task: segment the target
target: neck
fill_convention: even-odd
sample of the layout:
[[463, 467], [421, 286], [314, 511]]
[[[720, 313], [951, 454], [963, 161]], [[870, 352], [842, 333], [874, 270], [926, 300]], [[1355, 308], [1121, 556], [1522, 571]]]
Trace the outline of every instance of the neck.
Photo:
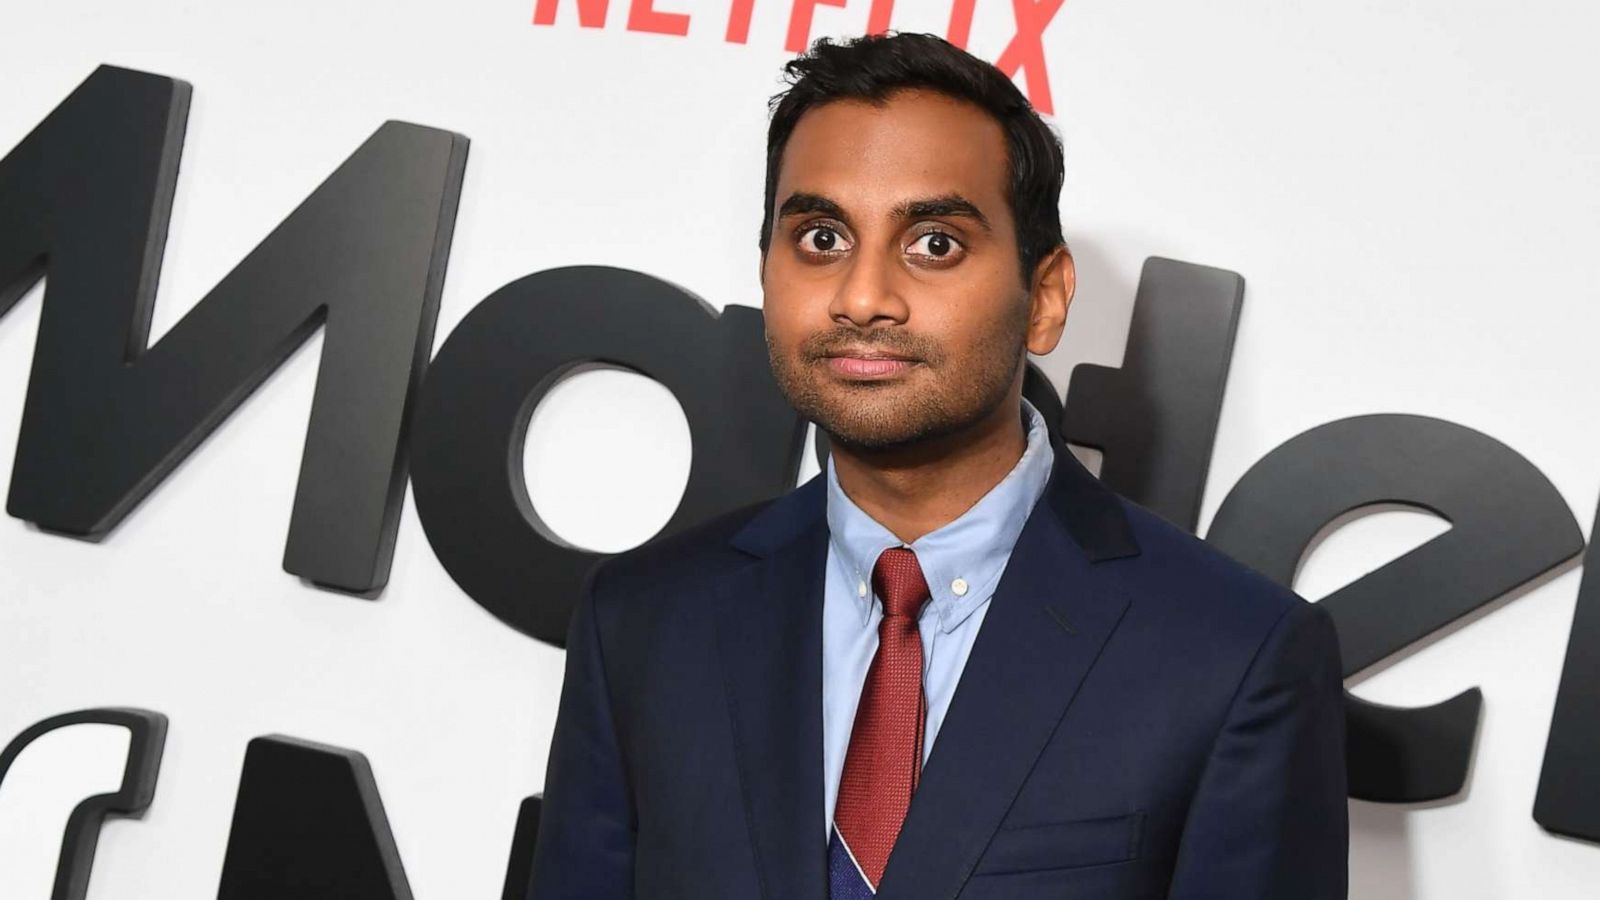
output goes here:
[[831, 453], [840, 487], [854, 503], [907, 545], [959, 517], [986, 494], [1013, 469], [1025, 450], [1027, 441], [1020, 414], [1020, 383], [1009, 399], [987, 417], [960, 431], [902, 447], [882, 449], [850, 448], [835, 444]]

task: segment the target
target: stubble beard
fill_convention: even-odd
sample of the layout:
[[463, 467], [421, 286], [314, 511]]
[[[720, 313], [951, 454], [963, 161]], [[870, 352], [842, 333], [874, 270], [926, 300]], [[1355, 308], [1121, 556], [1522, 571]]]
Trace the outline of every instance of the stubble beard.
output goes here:
[[[974, 359], [952, 371], [948, 355], [935, 345], [897, 331], [840, 327], [809, 336], [794, 352], [782, 353], [768, 337], [769, 362], [780, 389], [795, 410], [818, 426], [834, 444], [866, 453], [898, 450], [966, 431], [991, 416], [1009, 395], [1026, 350], [1027, 305], [1010, 321], [1001, 322], [979, 342]], [[841, 382], [827, 370], [826, 356], [830, 348], [870, 346], [917, 357], [919, 365], [907, 378], [888, 381]]]

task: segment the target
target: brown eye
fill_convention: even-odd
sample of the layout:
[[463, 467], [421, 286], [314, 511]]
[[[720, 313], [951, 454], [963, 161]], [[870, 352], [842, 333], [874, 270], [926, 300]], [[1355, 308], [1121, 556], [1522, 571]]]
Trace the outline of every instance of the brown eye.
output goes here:
[[822, 254], [831, 253], [849, 248], [848, 242], [832, 227], [824, 225], [807, 228], [802, 234], [800, 240], [801, 249], [806, 252]]
[[918, 237], [916, 241], [908, 248], [912, 255], [929, 257], [935, 259], [949, 259], [958, 256], [962, 248], [960, 243], [950, 235], [943, 232], [929, 232]]

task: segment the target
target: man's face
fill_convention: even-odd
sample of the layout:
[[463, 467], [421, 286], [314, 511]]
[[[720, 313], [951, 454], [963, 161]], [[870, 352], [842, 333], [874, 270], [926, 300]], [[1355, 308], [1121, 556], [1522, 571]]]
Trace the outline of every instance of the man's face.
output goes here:
[[[1058, 340], [1066, 299], [1051, 322], [1049, 295], [1041, 328], [1038, 278], [1026, 285], [1019, 277], [1017, 239], [1005, 194], [1008, 155], [1001, 126], [980, 108], [935, 92], [902, 90], [881, 106], [853, 100], [832, 101], [804, 113], [785, 148], [776, 187], [773, 231], [762, 269], [767, 342], [774, 374], [791, 404], [839, 443], [865, 449], [896, 447], [962, 431], [995, 414], [1020, 385], [1026, 349], [1047, 353]], [[1056, 283], [1071, 258], [1054, 258]]]

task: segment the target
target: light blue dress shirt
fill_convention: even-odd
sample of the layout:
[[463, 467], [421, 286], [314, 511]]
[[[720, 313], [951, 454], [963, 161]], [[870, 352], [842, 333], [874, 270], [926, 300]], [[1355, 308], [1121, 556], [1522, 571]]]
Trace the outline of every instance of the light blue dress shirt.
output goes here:
[[[1026, 450], [1011, 472], [961, 516], [909, 545], [916, 554], [932, 595], [919, 617], [927, 711], [924, 733], [923, 761], [928, 758], [994, 591], [1022, 527], [1042, 493], [1055, 461], [1042, 415], [1024, 399], [1022, 406], [1028, 421]], [[883, 604], [871, 589], [871, 572], [882, 550], [906, 545], [849, 499], [839, 485], [831, 457], [828, 463], [826, 513], [830, 533], [823, 611], [823, 722], [825, 799], [824, 840], [828, 840], [841, 776], [860, 693], [877, 646]]]

